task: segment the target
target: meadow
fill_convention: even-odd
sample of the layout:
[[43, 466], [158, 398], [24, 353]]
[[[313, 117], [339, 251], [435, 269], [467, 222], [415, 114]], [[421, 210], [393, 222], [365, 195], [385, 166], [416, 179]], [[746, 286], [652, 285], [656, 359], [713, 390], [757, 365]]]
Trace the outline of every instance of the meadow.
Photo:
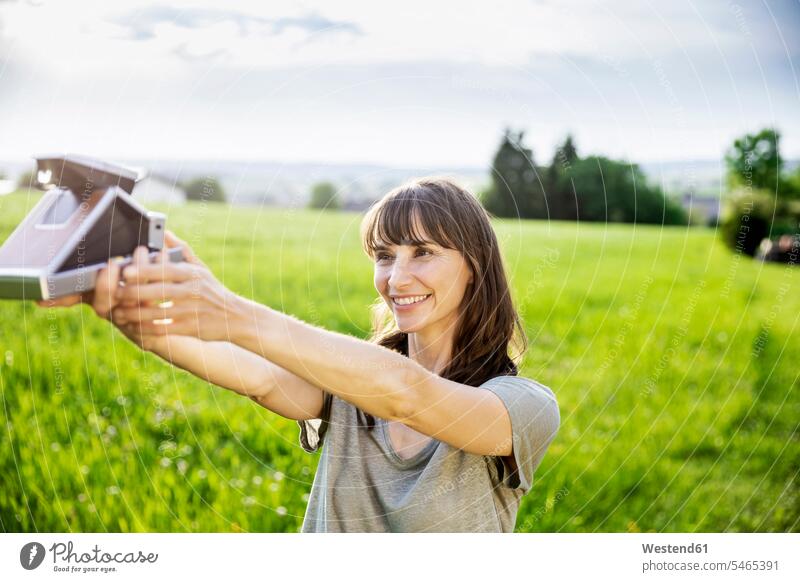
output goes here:
[[[800, 389], [800, 268], [755, 262], [724, 248], [712, 229], [506, 220], [495, 223], [530, 343], [522, 373], [552, 387], [560, 402], [562, 425], [520, 510], [517, 532], [800, 531]], [[318, 458], [300, 449], [297, 423], [277, 416], [249, 400], [199, 380], [139, 350], [87, 307], [44, 311], [31, 302], [0, 301], [0, 530], [8, 532], [85, 532], [204, 531], [293, 532], [299, 530]], [[245, 208], [195, 203], [166, 209], [169, 228], [188, 241], [225, 284], [239, 293], [323, 327], [364, 337], [369, 333], [368, 307], [374, 299], [371, 263], [361, 251], [358, 236], [359, 214], [268, 208]], [[19, 193], [0, 197], [0, 240], [4, 240], [37, 198]]]

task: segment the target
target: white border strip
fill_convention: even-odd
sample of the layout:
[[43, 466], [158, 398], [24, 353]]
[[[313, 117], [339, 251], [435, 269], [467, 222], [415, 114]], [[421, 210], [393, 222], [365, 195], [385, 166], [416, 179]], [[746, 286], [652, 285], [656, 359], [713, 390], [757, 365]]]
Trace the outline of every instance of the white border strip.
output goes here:
[[[249, 580], [253, 578], [273, 580], [328, 578], [359, 581], [367, 578], [384, 582], [418, 580], [466, 581], [539, 580], [737, 580], [799, 580], [800, 574], [798, 551], [800, 534], [400, 534], [394, 535], [338, 534], [29, 534], [0, 535], [0, 580], [82, 579], [97, 578], [104, 580], [176, 580], [196, 574], [203, 580]], [[21, 559], [29, 559], [32, 543], [40, 543], [45, 553], [38, 568], [28, 571], [21, 565]], [[647, 564], [698, 565], [698, 570], [666, 569], [647, 571]], [[96, 572], [84, 572], [83, 568], [98, 568]], [[114, 568], [113, 572], [102, 573], [101, 568]], [[766, 562], [772, 562], [775, 566], [767, 570]], [[34, 560], [43, 554], [37, 550]]]

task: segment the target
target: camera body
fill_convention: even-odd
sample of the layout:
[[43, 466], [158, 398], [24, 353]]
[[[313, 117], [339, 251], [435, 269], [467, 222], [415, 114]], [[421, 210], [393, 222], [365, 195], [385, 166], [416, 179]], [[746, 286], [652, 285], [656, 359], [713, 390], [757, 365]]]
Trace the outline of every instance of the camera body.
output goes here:
[[[111, 259], [127, 261], [138, 246], [147, 246], [152, 252], [163, 249], [166, 215], [149, 211], [133, 199], [132, 192], [137, 179], [136, 171], [83, 156], [68, 155], [63, 156], [45, 156], [37, 158], [37, 186], [45, 190], [45, 194], [0, 248], [0, 298], [42, 300], [88, 291], [94, 288], [97, 273]], [[178, 261], [183, 259], [180, 249], [170, 249], [169, 260]]]

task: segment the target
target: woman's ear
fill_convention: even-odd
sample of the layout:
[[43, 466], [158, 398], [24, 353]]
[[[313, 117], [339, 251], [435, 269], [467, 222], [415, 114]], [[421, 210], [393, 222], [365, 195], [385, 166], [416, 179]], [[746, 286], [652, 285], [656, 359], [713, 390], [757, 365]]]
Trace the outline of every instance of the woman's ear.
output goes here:
[[472, 284], [474, 281], [474, 275], [476, 270], [474, 262], [472, 258], [465, 255], [465, 257], [467, 260], [467, 268], [469, 272], [469, 278], [467, 284]]

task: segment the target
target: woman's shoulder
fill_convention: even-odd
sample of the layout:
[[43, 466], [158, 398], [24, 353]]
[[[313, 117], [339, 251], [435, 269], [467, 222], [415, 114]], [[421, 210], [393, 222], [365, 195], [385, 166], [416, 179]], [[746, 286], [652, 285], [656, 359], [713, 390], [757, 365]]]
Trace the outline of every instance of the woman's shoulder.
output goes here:
[[548, 386], [531, 378], [522, 376], [503, 375], [490, 378], [479, 387], [490, 390], [501, 399], [512, 414], [535, 414], [538, 418], [549, 419], [551, 424], [556, 427], [560, 424], [560, 412], [558, 402], [554, 391]]
[[499, 385], [502, 386], [508, 386], [514, 389], [527, 391], [537, 393], [542, 395], [556, 403], [557, 401], [554, 391], [548, 386], [538, 381], [531, 378], [517, 375], [501, 375], [490, 378], [481, 385], [482, 388], [487, 388]]

